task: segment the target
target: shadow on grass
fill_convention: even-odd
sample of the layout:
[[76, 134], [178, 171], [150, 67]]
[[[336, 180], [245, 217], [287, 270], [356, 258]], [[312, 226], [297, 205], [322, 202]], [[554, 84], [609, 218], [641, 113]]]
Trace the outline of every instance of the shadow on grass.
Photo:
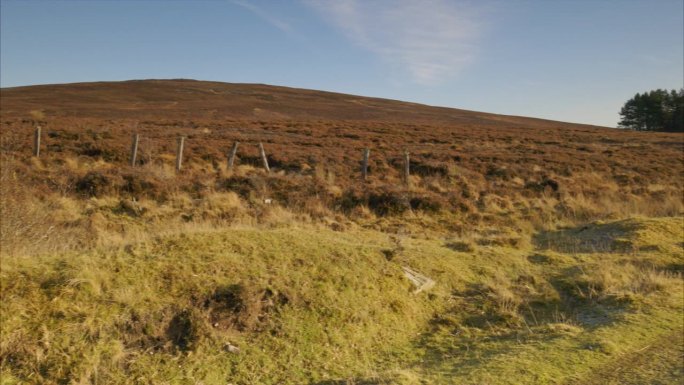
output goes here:
[[471, 294], [471, 298], [464, 298], [464, 302], [456, 305], [449, 312], [452, 316], [445, 314], [437, 315], [431, 320], [429, 328], [414, 344], [414, 349], [423, 353], [414, 363], [413, 367], [420, 367], [422, 371], [447, 378], [482, 369], [484, 363], [494, 360], [499, 356], [508, 355], [521, 345], [546, 344], [558, 338], [564, 338], [618, 322], [627, 309], [624, 303], [610, 302], [606, 303], [590, 300], [577, 296], [571, 283], [575, 273], [571, 268], [560, 272], [560, 276], [569, 275], [569, 281], [559, 278], [548, 281], [558, 293], [558, 299], [547, 303], [531, 301], [527, 304], [519, 306], [517, 318], [509, 315], [499, 314], [487, 307], [479, 305], [472, 307], [468, 302], [475, 303], [485, 301], [482, 291], [475, 287], [457, 294], [461, 297]]
[[554, 231], [541, 232], [533, 236], [532, 240], [536, 248], [543, 250], [551, 250], [559, 252], [572, 254], [583, 253], [625, 253], [635, 251], [634, 246], [626, 237], [629, 233], [630, 229], [619, 223], [602, 224], [598, 225], [587, 225]]

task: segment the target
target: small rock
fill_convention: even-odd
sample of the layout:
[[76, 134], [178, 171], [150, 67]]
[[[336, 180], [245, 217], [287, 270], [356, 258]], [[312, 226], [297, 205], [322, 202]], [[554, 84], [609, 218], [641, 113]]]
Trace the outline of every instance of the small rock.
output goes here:
[[435, 281], [406, 266], [402, 267], [402, 268], [406, 277], [411, 281], [416, 288], [413, 294], [417, 294], [423, 291], [429, 290], [431, 288], [435, 285]]
[[225, 349], [229, 352], [234, 354], [238, 354], [240, 353], [240, 349], [236, 346], [233, 345], [229, 343], [228, 343], [225, 345]]

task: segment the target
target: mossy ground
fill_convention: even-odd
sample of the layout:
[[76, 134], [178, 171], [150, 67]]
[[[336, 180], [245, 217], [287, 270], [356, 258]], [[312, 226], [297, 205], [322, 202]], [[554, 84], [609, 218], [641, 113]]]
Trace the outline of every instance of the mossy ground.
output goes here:
[[[483, 242], [462, 249], [439, 237], [399, 236], [357, 227], [341, 232], [310, 225], [292, 225], [274, 228], [234, 227], [156, 238], [114, 249], [24, 257], [2, 257], [2, 337], [0, 344], [2, 383], [84, 384], [545, 384], [594, 382], [597, 373], [648, 350], [649, 346], [669, 336], [672, 344], [682, 344], [684, 297], [681, 277], [682, 255], [682, 218], [661, 218], [620, 221], [537, 235], [532, 241], [515, 246]], [[570, 250], [558, 246], [565, 235], [577, 239], [576, 232], [604, 241], [613, 248]], [[401, 267], [407, 265], [438, 282], [430, 291], [415, 294]], [[638, 372], [620, 381], [638, 383], [645, 375]], [[676, 370], [666, 378], [677, 381]]]

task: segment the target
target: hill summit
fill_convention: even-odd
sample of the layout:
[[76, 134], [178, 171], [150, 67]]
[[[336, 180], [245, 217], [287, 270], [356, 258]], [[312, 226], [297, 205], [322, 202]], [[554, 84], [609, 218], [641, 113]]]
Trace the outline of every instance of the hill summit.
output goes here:
[[270, 121], [277, 120], [349, 120], [415, 123], [434, 123], [464, 125], [495, 126], [503, 125], [548, 127], [553, 126], [568, 127], [576, 125], [539, 119], [485, 113], [452, 108], [438, 107], [401, 101], [321, 91], [257, 84], [228, 83], [182, 79], [167, 80], [140, 80], [44, 85], [5, 88], [1, 90], [3, 116], [17, 116], [26, 115], [31, 111], [41, 111], [52, 117], [162, 119], [254, 119]]

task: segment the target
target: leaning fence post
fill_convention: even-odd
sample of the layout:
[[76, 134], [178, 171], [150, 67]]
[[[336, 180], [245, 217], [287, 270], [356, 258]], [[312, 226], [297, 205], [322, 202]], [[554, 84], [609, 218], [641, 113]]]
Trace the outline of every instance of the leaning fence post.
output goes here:
[[264, 167], [267, 172], [270, 173], [270, 170], [268, 162], [264, 148], [261, 142], [259, 144], [259, 148], [263, 164]]
[[363, 152], [362, 171], [362, 177], [364, 181], [367, 179], [368, 165], [368, 164], [370, 149], [366, 148]]
[[186, 137], [182, 136], [178, 138], [178, 143], [176, 161], [176, 171], [180, 171], [182, 166], [183, 151], [185, 138]]
[[228, 170], [232, 170], [234, 165], [234, 162], [238, 147], [239, 143], [237, 140], [233, 145], [230, 152], [228, 160]]
[[39, 157], [40, 153], [41, 131], [41, 127], [37, 126], [35, 130], [34, 143], [34, 155], [35, 157]]
[[405, 150], [404, 155], [404, 180], [406, 184], [407, 188], [408, 187], [410, 186], [410, 182], [409, 178], [410, 174], [410, 161], [409, 152]]
[[139, 134], [135, 133], [133, 136], [132, 144], [131, 149], [130, 164], [131, 166], [135, 166], [139, 140]]

